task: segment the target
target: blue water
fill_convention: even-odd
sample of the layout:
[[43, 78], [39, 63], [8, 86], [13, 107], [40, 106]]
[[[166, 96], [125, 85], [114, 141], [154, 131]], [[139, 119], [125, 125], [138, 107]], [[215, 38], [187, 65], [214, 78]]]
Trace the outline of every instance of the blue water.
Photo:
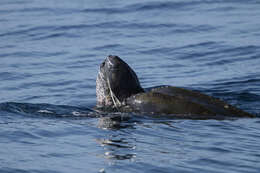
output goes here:
[[94, 1], [80, 0], [76, 1], [64, 0], [0, 0], [0, 147], [0, 172], [9, 173], [42, 173], [131, 172], [185, 172], [230, 173], [253, 172], [258, 173], [260, 169], [260, 119], [208, 120], [176, 120], [164, 118], [145, 117], [134, 114], [98, 114], [91, 110], [96, 103], [95, 81], [100, 63], [110, 54], [117, 55], [127, 62], [136, 72], [143, 87], [150, 87], [158, 85], [172, 85], [193, 88], [222, 99], [248, 112], [259, 115], [260, 109], [260, 2], [256, 0], [179, 0], [167, 1], [163, 0], [147, 1], [108, 1], [104, 0]]

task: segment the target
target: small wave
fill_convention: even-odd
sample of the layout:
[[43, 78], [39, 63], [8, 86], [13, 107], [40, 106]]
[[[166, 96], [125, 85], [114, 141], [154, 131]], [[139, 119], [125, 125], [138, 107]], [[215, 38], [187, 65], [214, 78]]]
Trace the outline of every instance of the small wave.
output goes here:
[[0, 111], [3, 111], [15, 113], [30, 116], [39, 116], [58, 117], [97, 117], [97, 113], [96, 116], [91, 109], [87, 108], [82, 108], [71, 106], [60, 105], [42, 104], [21, 103], [12, 102], [7, 102], [3, 103], [0, 103]]
[[25, 73], [21, 74], [14, 72], [0, 72], [0, 75], [1, 81], [8, 80], [18, 80], [27, 78], [32, 77], [32, 75], [28, 73]]
[[[152, 54], [165, 54], [169, 55], [180, 54], [181, 56], [180, 60], [181, 59], [188, 59], [194, 57], [199, 57], [208, 55], [213, 54], [216, 52], [208, 53], [208, 54], [204, 52], [204, 53], [184, 53], [183, 50], [192, 49], [190, 48], [195, 49], [195, 48], [197, 49], [201, 48], [206, 49], [211, 49], [217, 47], [218, 47], [219, 43], [211, 41], [209, 42], [201, 42], [197, 44], [192, 44], [180, 47], [175, 48], [171, 47], [166, 47], [152, 48], [147, 50], [143, 50], [139, 51], [140, 53], [145, 54], [151, 55]], [[190, 31], [193, 30], [192, 28]], [[184, 31], [185, 30], [181, 31], [184, 32]], [[186, 31], [188, 31], [187, 29]]]
[[[193, 44], [178, 48], [176, 48], [176, 51], [179, 52], [183, 50], [191, 49], [192, 51], [192, 52], [183, 53], [182, 51], [180, 58], [181, 59], [192, 59], [194, 58], [203, 60], [204, 64], [202, 65], [208, 66], [221, 65], [225, 64], [226, 65], [232, 63], [241, 62], [250, 60], [254, 60], [260, 56], [258, 52], [258, 50], [260, 50], [259, 46], [252, 45], [235, 47], [230, 48], [230, 47], [223, 45], [223, 43], [219, 42], [203, 42], [201, 43]], [[193, 51], [195, 49], [198, 49], [198, 51]], [[199, 50], [203, 49], [204, 51], [202, 52]]]
[[[251, 75], [250, 76], [246, 76], [237, 78], [235, 78], [228, 80], [227, 79], [221, 80], [217, 80], [209, 85], [213, 86], [213, 88], [218, 89], [225, 88], [229, 88], [234, 91], [240, 87], [241, 86], [259, 86], [260, 80], [257, 76]], [[245, 87], [244, 90], [247, 90], [247, 87]]]
[[[115, 7], [95, 8], [87, 8], [82, 10], [81, 12], [86, 13], [110, 14], [121, 14], [125, 13], [144, 12], [155, 10], [163, 11], [164, 10], [181, 10], [179, 11], [187, 10], [192, 8], [193, 9], [197, 7], [195, 6], [200, 6], [204, 4], [208, 5], [209, 4], [230, 3], [239, 3], [244, 4], [244, 2], [233, 0], [226, 1], [222, 0], [208, 1], [197, 0], [193, 0], [191, 1], [185, 1], [173, 2], [169, 1], [163, 2], [156, 1], [147, 3], [148, 2], [142, 2], [131, 4], [130, 4], [123, 6]], [[252, 0], [251, 1], [246, 3], [246, 4], [250, 3], [254, 4], [259, 3], [259, 2]], [[221, 9], [222, 11], [227, 9], [227, 8]], [[232, 7], [228, 8], [229, 10]]]
[[[21, 58], [34, 57], [34, 58], [41, 57], [50, 57], [64, 55], [68, 53], [66, 51], [54, 52], [50, 52], [34, 51], [16, 51], [16, 52], [1, 54], [0, 55], [1, 58], [5, 58], [12, 57], [12, 58], [17, 57]], [[54, 63], [49, 63], [52, 64]]]
[[49, 31], [54, 29], [57, 27], [55, 26], [49, 26], [43, 25], [45, 26], [41, 26], [33, 27], [25, 29], [20, 29], [19, 27], [19, 30], [11, 31], [9, 31], [5, 33], [0, 34], [0, 37], [9, 36], [15, 36], [23, 34], [35, 32], [40, 31], [44, 31], [48, 30], [46, 31], [50, 30]]
[[103, 46], [98, 46], [93, 49], [97, 50], [109, 49], [113, 49], [121, 47], [123, 45], [117, 44], [107, 44]]

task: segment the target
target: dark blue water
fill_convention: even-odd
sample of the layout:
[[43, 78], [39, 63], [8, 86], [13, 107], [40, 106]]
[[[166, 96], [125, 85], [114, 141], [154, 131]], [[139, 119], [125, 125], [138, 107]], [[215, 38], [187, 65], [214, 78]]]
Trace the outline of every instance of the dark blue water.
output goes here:
[[193, 88], [222, 99], [253, 114], [260, 114], [260, 2], [256, 0], [180, 0], [166, 1], [162, 0], [152, 1], [101, 1], [37, 0], [0, 0], [0, 147], [0, 172], [11, 173], [36, 173], [135, 172], [201, 172], [220, 173], [260, 172], [260, 119], [208, 120], [176, 120], [161, 118], [142, 117], [132, 114], [99, 114], [90, 110], [96, 103], [95, 81], [99, 65], [107, 55], [112, 54], [120, 56], [136, 71], [143, 87], [148, 87], [165, 84]]

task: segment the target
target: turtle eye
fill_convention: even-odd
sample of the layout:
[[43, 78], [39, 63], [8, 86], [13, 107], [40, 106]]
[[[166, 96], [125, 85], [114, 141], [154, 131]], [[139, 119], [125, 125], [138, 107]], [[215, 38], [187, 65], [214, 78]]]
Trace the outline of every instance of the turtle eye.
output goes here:
[[105, 64], [105, 62], [102, 62], [100, 66], [100, 68], [103, 68]]

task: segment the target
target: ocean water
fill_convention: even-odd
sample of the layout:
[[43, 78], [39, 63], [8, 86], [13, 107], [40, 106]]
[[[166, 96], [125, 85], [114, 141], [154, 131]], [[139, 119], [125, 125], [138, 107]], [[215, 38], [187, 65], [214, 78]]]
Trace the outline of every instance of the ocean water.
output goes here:
[[100, 0], [96, 1], [80, 0], [76, 1], [64, 0], [0, 0], [0, 147], [0, 173], [38, 173], [135, 172], [175, 172], [240, 173], [245, 172], [256, 173], [260, 172], [260, 119], [199, 120], [155, 118], [133, 114], [107, 113], [99, 114], [92, 111], [96, 103], [95, 82], [100, 63], [110, 54], [119, 56], [135, 70], [143, 87], [150, 87], [158, 85], [171, 85], [196, 89], [202, 92], [222, 99], [248, 112], [260, 115], [260, 2], [256, 0], [176, 0], [112, 1]]

